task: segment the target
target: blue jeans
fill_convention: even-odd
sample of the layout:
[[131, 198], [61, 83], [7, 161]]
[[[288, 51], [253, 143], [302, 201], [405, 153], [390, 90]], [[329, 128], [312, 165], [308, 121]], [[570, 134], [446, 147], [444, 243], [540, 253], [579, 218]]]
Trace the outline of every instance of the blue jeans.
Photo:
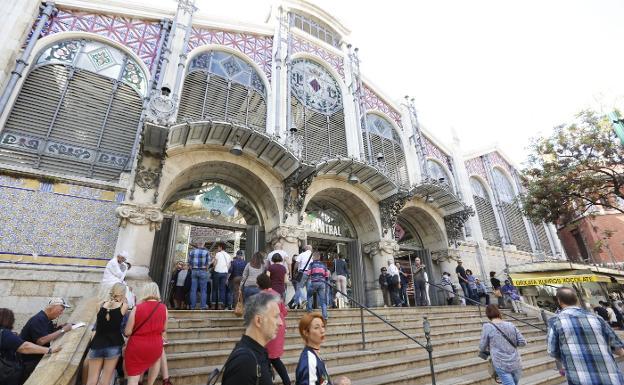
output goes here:
[[260, 292], [260, 291], [259, 287], [255, 286], [244, 286], [243, 289], [243, 296], [244, 300], [248, 300], [246, 299], [251, 296]]
[[510, 372], [506, 372], [498, 368], [495, 368], [495, 370], [500, 379], [502, 384], [505, 385], [517, 385], [519, 384], [522, 372], [522, 369], [518, 369], [514, 371]]
[[226, 304], [226, 289], [227, 273], [213, 273], [212, 295], [213, 303], [218, 304]]
[[293, 301], [295, 305], [301, 305], [303, 298], [304, 298], [303, 293], [303, 287], [305, 287], [305, 282], [307, 278], [303, 277], [303, 282], [300, 283], [296, 281], [293, 281], [293, 285], [295, 285], [295, 294], [292, 300], [292, 303]]
[[324, 282], [309, 282], [307, 288], [307, 310], [308, 312], [312, 311], [313, 297], [314, 295], [318, 294], [317, 300], [320, 307], [321, 305], [322, 315], [326, 320], [328, 317], [327, 313], [326, 294], [326, 286]]
[[191, 310], [194, 310], [196, 305], [198, 284], [199, 286], [201, 295], [200, 296], [201, 303], [200, 308], [204, 311], [207, 307], [207, 292], [208, 272], [203, 269], [193, 269], [191, 277], [192, 278], [191, 285], [190, 300]]

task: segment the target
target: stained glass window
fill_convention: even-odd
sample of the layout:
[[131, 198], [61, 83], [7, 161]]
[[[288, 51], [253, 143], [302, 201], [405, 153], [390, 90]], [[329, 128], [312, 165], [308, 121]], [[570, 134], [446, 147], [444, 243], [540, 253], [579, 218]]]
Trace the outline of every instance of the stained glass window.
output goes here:
[[[372, 159], [369, 159], [369, 163], [376, 164], [378, 155], [381, 154], [383, 158], [383, 163], [388, 176], [400, 186], [407, 186], [408, 183], [406, 162], [404, 153], [399, 135], [390, 122], [381, 116], [374, 113], [368, 113], [366, 116], [366, 127], [368, 130], [371, 147], [371, 153]], [[364, 131], [363, 134], [364, 150], [367, 158], [369, 156], [368, 151], [368, 144], [366, 134]]]
[[447, 185], [452, 185], [452, 181], [450, 177], [447, 173], [443, 166], [436, 161], [429, 159], [427, 162], [427, 166], [430, 178], [449, 184]]
[[211, 51], [195, 56], [189, 65], [189, 73], [194, 71], [203, 70], [248, 87], [255, 89], [266, 98], [266, 88], [262, 79], [255, 69], [247, 62], [235, 55], [221, 51]]
[[309, 60], [301, 59], [296, 59], [291, 66], [291, 83], [292, 91], [296, 98], [308, 108], [326, 115], [330, 115], [342, 109], [342, 98], [339, 86], [335, 79], [321, 65]]

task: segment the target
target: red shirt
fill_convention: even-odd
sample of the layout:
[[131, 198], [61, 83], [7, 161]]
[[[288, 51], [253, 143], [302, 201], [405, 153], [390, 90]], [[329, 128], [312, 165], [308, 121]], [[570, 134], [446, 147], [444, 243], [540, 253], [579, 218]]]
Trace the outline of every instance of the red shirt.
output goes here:
[[284, 293], [286, 288], [285, 283], [285, 276], [288, 270], [284, 266], [279, 263], [271, 264], [267, 270], [270, 274], [271, 284], [272, 289], [279, 293], [280, 295]]

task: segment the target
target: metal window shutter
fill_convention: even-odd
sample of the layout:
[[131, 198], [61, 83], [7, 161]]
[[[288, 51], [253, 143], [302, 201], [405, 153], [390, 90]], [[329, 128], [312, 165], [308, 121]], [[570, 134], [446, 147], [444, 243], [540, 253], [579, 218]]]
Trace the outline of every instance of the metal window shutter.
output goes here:
[[[58, 107], [58, 112], [49, 134], [49, 141], [62, 143], [67, 146], [90, 149], [93, 155], [87, 159], [42, 152], [38, 166], [40, 170], [100, 179], [110, 181], [118, 179], [122, 167], [97, 163], [98, 154], [98, 144], [106, 152], [126, 159], [130, 157], [138, 124], [142, 111], [142, 99], [131, 87], [122, 83], [113, 96], [113, 90], [115, 81], [85, 70], [76, 70], [70, 79], [70, 68], [61, 65], [47, 65], [34, 69], [27, 78], [4, 128], [11, 131], [44, 139], [48, 133], [49, 128]], [[0, 151], [0, 161], [30, 167], [37, 167], [37, 153], [3, 148]], [[110, 102], [112, 107], [106, 120], [106, 112]], [[64, 88], [67, 90], [62, 98]]]
[[208, 81], [204, 109], [204, 119], [221, 120], [226, 120], [226, 99], [228, 96], [228, 82], [224, 79], [217, 76], [213, 76], [211, 75]]
[[307, 156], [306, 160], [312, 162], [317, 162], [326, 157], [333, 157], [333, 153], [330, 152], [326, 116], [322, 114], [306, 109], [305, 114], [304, 145], [306, 148]]
[[552, 252], [549, 240], [543, 223], [535, 223], [534, 226], [535, 227], [539, 242], [542, 250], [548, 255], [552, 255]]
[[347, 157], [348, 155], [346, 135], [346, 130], [344, 120], [344, 111], [340, 110], [331, 115], [329, 118], [330, 129], [331, 151], [333, 157], [341, 156], [342, 157]]
[[518, 206], [512, 203], [503, 202], [502, 205], [504, 213], [511, 236], [511, 242], [520, 250], [528, 252], [532, 252], [532, 250], [527, 232], [526, 227], [523, 221], [522, 214]]
[[258, 91], [252, 90], [250, 95], [249, 102], [248, 118], [247, 125], [252, 128], [258, 131], [262, 132], [266, 132], [266, 123], [267, 107], [266, 102], [264, 98]]
[[180, 122], [187, 120], [196, 121], [202, 120], [202, 111], [205, 101], [207, 82], [207, 73], [199, 71], [197, 72], [193, 72], [187, 75], [184, 82], [179, 105], [177, 120]]
[[408, 187], [408, 179], [406, 162], [404, 153], [402, 147], [400, 143], [394, 142], [394, 149], [396, 156], [396, 164], [397, 172], [399, 183], [402, 187]]
[[473, 197], [479, 218], [480, 226], [484, 239], [487, 240], [490, 245], [501, 247], [500, 237], [497, 231], [497, 224], [493, 208], [490, 201], [474, 194]]
[[232, 82], [230, 84], [230, 88], [228, 97], [227, 114], [226, 118], [237, 124], [241, 125], [245, 125], [246, 119], [247, 109], [248, 89], [242, 85]]

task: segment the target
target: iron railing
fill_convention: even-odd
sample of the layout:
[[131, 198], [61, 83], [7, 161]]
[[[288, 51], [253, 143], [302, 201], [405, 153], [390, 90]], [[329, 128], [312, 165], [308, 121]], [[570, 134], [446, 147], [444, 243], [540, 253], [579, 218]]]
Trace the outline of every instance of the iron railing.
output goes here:
[[348, 299], [360, 308], [361, 335], [362, 337], [362, 350], [366, 350], [366, 344], [364, 320], [364, 310], [380, 320], [384, 323], [389, 326], [427, 351], [431, 375], [431, 384], [436, 385], [435, 375], [435, 371], [433, 363], [433, 347], [431, 343], [431, 328], [430, 323], [426, 316], [423, 317], [423, 329], [426, 340], [425, 344], [422, 343], [406, 333], [401, 329], [390, 322], [366, 306], [362, 304], [346, 293], [338, 289], [337, 286], [329, 282], [323, 282], [328, 286]]
[[[474, 299], [466, 297], [463, 295], [453, 292], [454, 295], [465, 299], [467, 305], [469, 303], [478, 306], [480, 317], [482, 317], [482, 312], [481, 307], [484, 306], [480, 301], [475, 301]], [[538, 326], [516, 317], [508, 313], [505, 315], [519, 322], [539, 330], [546, 333], [546, 330]], [[428, 284], [437, 288], [446, 293], [450, 291], [442, 286], [430, 281]]]

